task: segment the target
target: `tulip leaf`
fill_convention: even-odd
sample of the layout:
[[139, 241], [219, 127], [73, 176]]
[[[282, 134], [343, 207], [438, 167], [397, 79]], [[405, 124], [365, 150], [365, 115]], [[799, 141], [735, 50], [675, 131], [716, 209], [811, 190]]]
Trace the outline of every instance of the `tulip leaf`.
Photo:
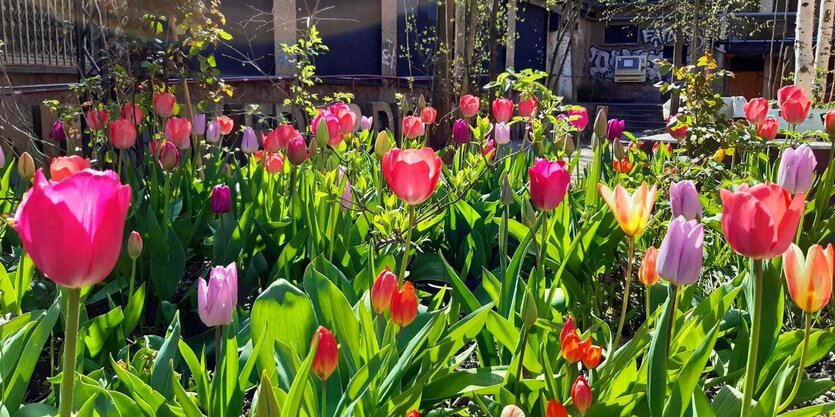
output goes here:
[[823, 404], [815, 405], [787, 412], [779, 415], [781, 417], [813, 417], [825, 415], [830, 412], [835, 411], [835, 402], [831, 402]]
[[304, 395], [309, 383], [309, 377], [312, 364], [314, 358], [318, 347], [318, 337], [311, 346], [305, 359], [300, 365], [291, 385], [283, 405], [281, 414], [287, 416], [296, 416], [301, 414], [300, 412]]
[[719, 333], [719, 329], [720, 323], [717, 322], [714, 326], [708, 333], [699, 346], [687, 361], [683, 367], [677, 373], [677, 377], [673, 385], [671, 394], [666, 402], [664, 410], [664, 417], [682, 417], [687, 409], [694, 391], [697, 386], [708, 360], [713, 352], [713, 348]]
[[179, 343], [181, 330], [179, 315], [179, 311], [177, 311], [167, 331], [165, 340], [154, 361], [154, 365], [150, 381], [150, 384], [153, 389], [161, 393], [167, 398], [172, 398], [173, 394], [173, 388], [171, 385], [171, 377], [177, 357]]
[[81, 327], [84, 342], [91, 357], [97, 357], [102, 350], [107, 340], [114, 330], [122, 324], [124, 317], [121, 307], [116, 307], [107, 313], [98, 316], [82, 324]]
[[253, 399], [254, 407], [250, 415], [252, 417], [280, 417], [281, 415], [280, 408], [273, 389], [266, 371], [262, 375], [259, 387]]
[[123, 331], [125, 335], [130, 335], [135, 329], [139, 321], [143, 311], [146, 297], [146, 287], [145, 283], [142, 283], [134, 294], [129, 295], [129, 299], [124, 312]]
[[669, 335], [668, 330], [674, 314], [673, 307], [673, 300], [675, 293], [671, 285], [668, 294], [668, 298], [664, 305], [662, 314], [659, 321], [652, 339], [648, 354], [649, 360], [648, 366], [647, 395], [650, 414], [653, 417], [661, 417], [663, 413], [664, 404], [667, 397], [667, 374], [668, 346]]
[[305, 271], [303, 283], [306, 291], [312, 302], [319, 324], [333, 330], [345, 356], [351, 375], [362, 366], [361, 359], [362, 348], [361, 343], [359, 322], [346, 298], [333, 282], [313, 268], [313, 263]]
[[382, 369], [382, 365], [388, 354], [391, 345], [387, 345], [381, 349], [372, 357], [355, 373], [346, 387], [344, 392], [336, 408], [337, 414], [341, 417], [350, 417], [354, 415], [353, 410], [357, 403], [367, 391], [370, 386], [376, 381], [380, 370]]
[[[284, 279], [279, 279], [273, 283], [257, 297], [252, 307], [251, 320], [252, 338], [255, 345], [259, 343], [261, 338], [267, 338], [267, 346], [275, 346], [274, 340], [301, 351], [305, 351], [308, 347], [317, 325], [313, 307], [311, 302], [307, 295]], [[259, 370], [269, 370], [271, 381], [273, 373], [277, 370], [272, 349], [264, 348], [258, 354], [258, 362]]]
[[174, 397], [182, 409], [186, 417], [203, 417], [203, 415], [197, 407], [188, 396], [188, 395], [177, 378], [176, 374], [172, 373], [171, 376], [172, 380], [171, 383], [174, 393]]
[[59, 297], [46, 312], [37, 319], [37, 323], [27, 338], [22, 348], [19, 358], [15, 364], [13, 372], [8, 379], [4, 379], [0, 385], [4, 390], [0, 399], [3, 404], [9, 409], [17, 411], [24, 399], [39, 357], [45, 344], [48, 339], [59, 316], [61, 299]]
[[174, 415], [168, 404], [166, 399], [162, 394], [145, 383], [142, 379], [125, 369], [111, 358], [111, 366], [117, 377], [125, 387], [126, 391], [146, 415], [158, 417], [173, 417]]

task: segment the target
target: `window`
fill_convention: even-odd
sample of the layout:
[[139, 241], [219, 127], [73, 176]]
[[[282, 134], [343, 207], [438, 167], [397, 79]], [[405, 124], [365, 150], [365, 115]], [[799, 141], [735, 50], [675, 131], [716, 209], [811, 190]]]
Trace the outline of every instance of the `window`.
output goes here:
[[638, 27], [635, 25], [606, 25], [604, 33], [604, 44], [629, 44], [633, 45], [638, 43], [639, 37]]

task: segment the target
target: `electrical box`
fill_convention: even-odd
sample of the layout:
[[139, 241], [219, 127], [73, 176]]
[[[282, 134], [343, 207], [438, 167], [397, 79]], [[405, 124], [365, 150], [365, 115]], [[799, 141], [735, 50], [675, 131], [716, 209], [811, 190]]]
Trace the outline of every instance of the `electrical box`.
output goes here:
[[642, 56], [621, 56], [616, 57], [615, 64], [614, 81], [620, 83], [641, 83], [646, 82], [646, 58]]

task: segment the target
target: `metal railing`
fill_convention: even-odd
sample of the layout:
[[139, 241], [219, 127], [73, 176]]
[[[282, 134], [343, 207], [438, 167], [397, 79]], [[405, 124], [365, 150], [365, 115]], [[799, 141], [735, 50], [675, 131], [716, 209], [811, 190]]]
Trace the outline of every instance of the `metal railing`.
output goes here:
[[51, 67], [67, 68], [75, 66], [76, 54], [75, 35], [73, 25], [73, 17], [75, 13], [75, 0], [0, 0], [0, 39], [3, 43], [0, 61], [9, 66], [40, 66], [43, 73]]

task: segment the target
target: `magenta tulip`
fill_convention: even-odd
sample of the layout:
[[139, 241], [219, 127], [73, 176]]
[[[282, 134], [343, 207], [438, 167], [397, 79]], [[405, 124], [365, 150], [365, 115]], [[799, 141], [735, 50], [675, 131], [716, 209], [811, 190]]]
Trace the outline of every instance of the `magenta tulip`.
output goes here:
[[464, 144], [469, 143], [470, 139], [470, 131], [469, 126], [466, 120], [462, 119], [458, 119], [454, 124], [453, 129], [453, 137], [456, 144]]
[[32, 187], [24, 196], [17, 210], [14, 226], [19, 235], [24, 248], [35, 264], [50, 280], [63, 287], [75, 289], [91, 286], [104, 280], [113, 269], [121, 251], [125, 220], [131, 199], [131, 188], [122, 184], [114, 171], [101, 172], [87, 169], [71, 175], [59, 182], [48, 181], [40, 170], [36, 173]]
[[533, 166], [529, 169], [530, 181], [530, 194], [532, 203], [536, 209], [543, 211], [550, 211], [557, 207], [563, 200], [567, 192], [570, 181], [570, 174], [564, 161], [549, 161], [541, 158], [537, 158]]
[[219, 214], [225, 213], [231, 211], [231, 197], [230, 188], [225, 185], [217, 185], [212, 189], [211, 200], [211, 208], [214, 213]]

